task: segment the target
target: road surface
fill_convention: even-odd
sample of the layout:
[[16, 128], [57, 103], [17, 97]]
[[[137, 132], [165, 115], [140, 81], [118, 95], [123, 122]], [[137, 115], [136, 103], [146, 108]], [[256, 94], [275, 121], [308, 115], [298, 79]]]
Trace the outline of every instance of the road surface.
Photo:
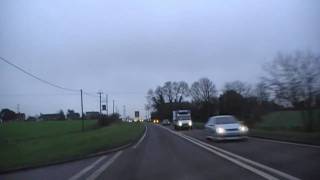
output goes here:
[[129, 148], [110, 154], [89, 159], [24, 171], [0, 175], [0, 179], [90, 179], [129, 179], [145, 180], [154, 179], [215, 179], [320, 179], [320, 148], [315, 146], [308, 146], [251, 138], [247, 141], [242, 141], [222, 142], [218, 143], [205, 140], [202, 130], [181, 131], [177, 132], [159, 125], [147, 124], [147, 129], [146, 133], [137, 144]]

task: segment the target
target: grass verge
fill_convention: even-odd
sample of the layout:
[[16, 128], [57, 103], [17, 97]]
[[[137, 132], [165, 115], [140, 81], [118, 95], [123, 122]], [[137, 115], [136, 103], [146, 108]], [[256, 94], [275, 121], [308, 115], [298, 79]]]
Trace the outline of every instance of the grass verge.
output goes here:
[[110, 126], [100, 128], [96, 127], [96, 123], [93, 121], [85, 123], [86, 131], [81, 133], [81, 121], [66, 121], [56, 122], [20, 122], [1, 124], [0, 137], [0, 172], [15, 168], [23, 167], [34, 166], [67, 159], [78, 158], [88, 154], [120, 146], [131, 142], [140, 137], [144, 130], [144, 125], [136, 123], [115, 123]]
[[[300, 131], [304, 130], [304, 124], [306, 120], [307, 122], [307, 112], [305, 111], [276, 111], [278, 112], [274, 112], [264, 115], [261, 120], [261, 121], [256, 124], [255, 127], [259, 129], [274, 130], [279, 129], [283, 130], [281, 129], [296, 131]], [[320, 110], [313, 110], [313, 119], [314, 117], [313, 127], [315, 131], [320, 131]]]

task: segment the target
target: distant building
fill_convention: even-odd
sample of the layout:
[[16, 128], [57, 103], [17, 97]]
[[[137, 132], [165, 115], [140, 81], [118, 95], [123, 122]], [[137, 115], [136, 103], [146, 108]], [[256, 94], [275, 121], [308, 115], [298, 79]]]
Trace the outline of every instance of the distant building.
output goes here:
[[25, 120], [28, 121], [36, 121], [39, 120], [35, 117], [30, 116]]
[[60, 120], [61, 118], [61, 114], [60, 113], [56, 113], [54, 114], [40, 114], [40, 115], [39, 119], [42, 120]]
[[99, 117], [99, 112], [93, 111], [89, 111], [91, 112], [86, 112], [86, 116], [85, 114], [86, 118], [87, 119], [98, 119]]

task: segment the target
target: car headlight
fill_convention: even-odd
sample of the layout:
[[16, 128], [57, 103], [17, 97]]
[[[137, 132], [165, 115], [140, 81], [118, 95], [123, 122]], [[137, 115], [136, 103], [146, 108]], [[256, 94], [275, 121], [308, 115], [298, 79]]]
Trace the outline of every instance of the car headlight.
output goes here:
[[192, 121], [189, 121], [188, 124], [190, 126], [192, 126]]
[[221, 127], [218, 127], [216, 130], [216, 131], [218, 134], [222, 134], [225, 133], [225, 129]]
[[178, 126], [182, 126], [182, 122], [179, 121], [178, 124]]
[[242, 124], [239, 128], [240, 131], [243, 132], [247, 132], [248, 131], [248, 127], [247, 127], [243, 125]]

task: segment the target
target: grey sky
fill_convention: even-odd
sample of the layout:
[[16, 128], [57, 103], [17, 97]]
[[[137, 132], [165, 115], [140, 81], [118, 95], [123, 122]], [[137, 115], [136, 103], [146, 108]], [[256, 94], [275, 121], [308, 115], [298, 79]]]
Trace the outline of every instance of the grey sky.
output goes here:
[[[89, 92], [96, 92], [100, 90], [109, 94], [109, 100], [115, 99], [121, 114], [123, 105], [127, 105], [127, 112], [131, 115], [134, 110], [144, 110], [146, 91], [169, 80], [184, 80], [190, 83], [202, 77], [209, 77], [220, 89], [226, 81], [240, 80], [252, 83], [257, 81], [262, 74], [261, 65], [271, 60], [277, 52], [291, 52], [295, 50], [309, 50], [320, 53], [320, 1], [290, 0], [212, 1], [185, 1], [164, 0], [154, 1], [150, 0], [138, 1], [111, 1], [83, 0], [71, 1], [57, 0], [53, 1], [35, 0], [1, 0], [0, 5], [0, 56], [5, 58], [42, 78], [62, 86], [77, 89], [82, 88]], [[56, 89], [31, 78], [0, 61], [0, 108], [8, 107], [14, 109], [19, 103], [22, 111], [28, 114], [48, 113], [71, 108], [80, 111], [79, 95]], [[85, 97], [85, 111], [98, 109], [98, 98]]]

